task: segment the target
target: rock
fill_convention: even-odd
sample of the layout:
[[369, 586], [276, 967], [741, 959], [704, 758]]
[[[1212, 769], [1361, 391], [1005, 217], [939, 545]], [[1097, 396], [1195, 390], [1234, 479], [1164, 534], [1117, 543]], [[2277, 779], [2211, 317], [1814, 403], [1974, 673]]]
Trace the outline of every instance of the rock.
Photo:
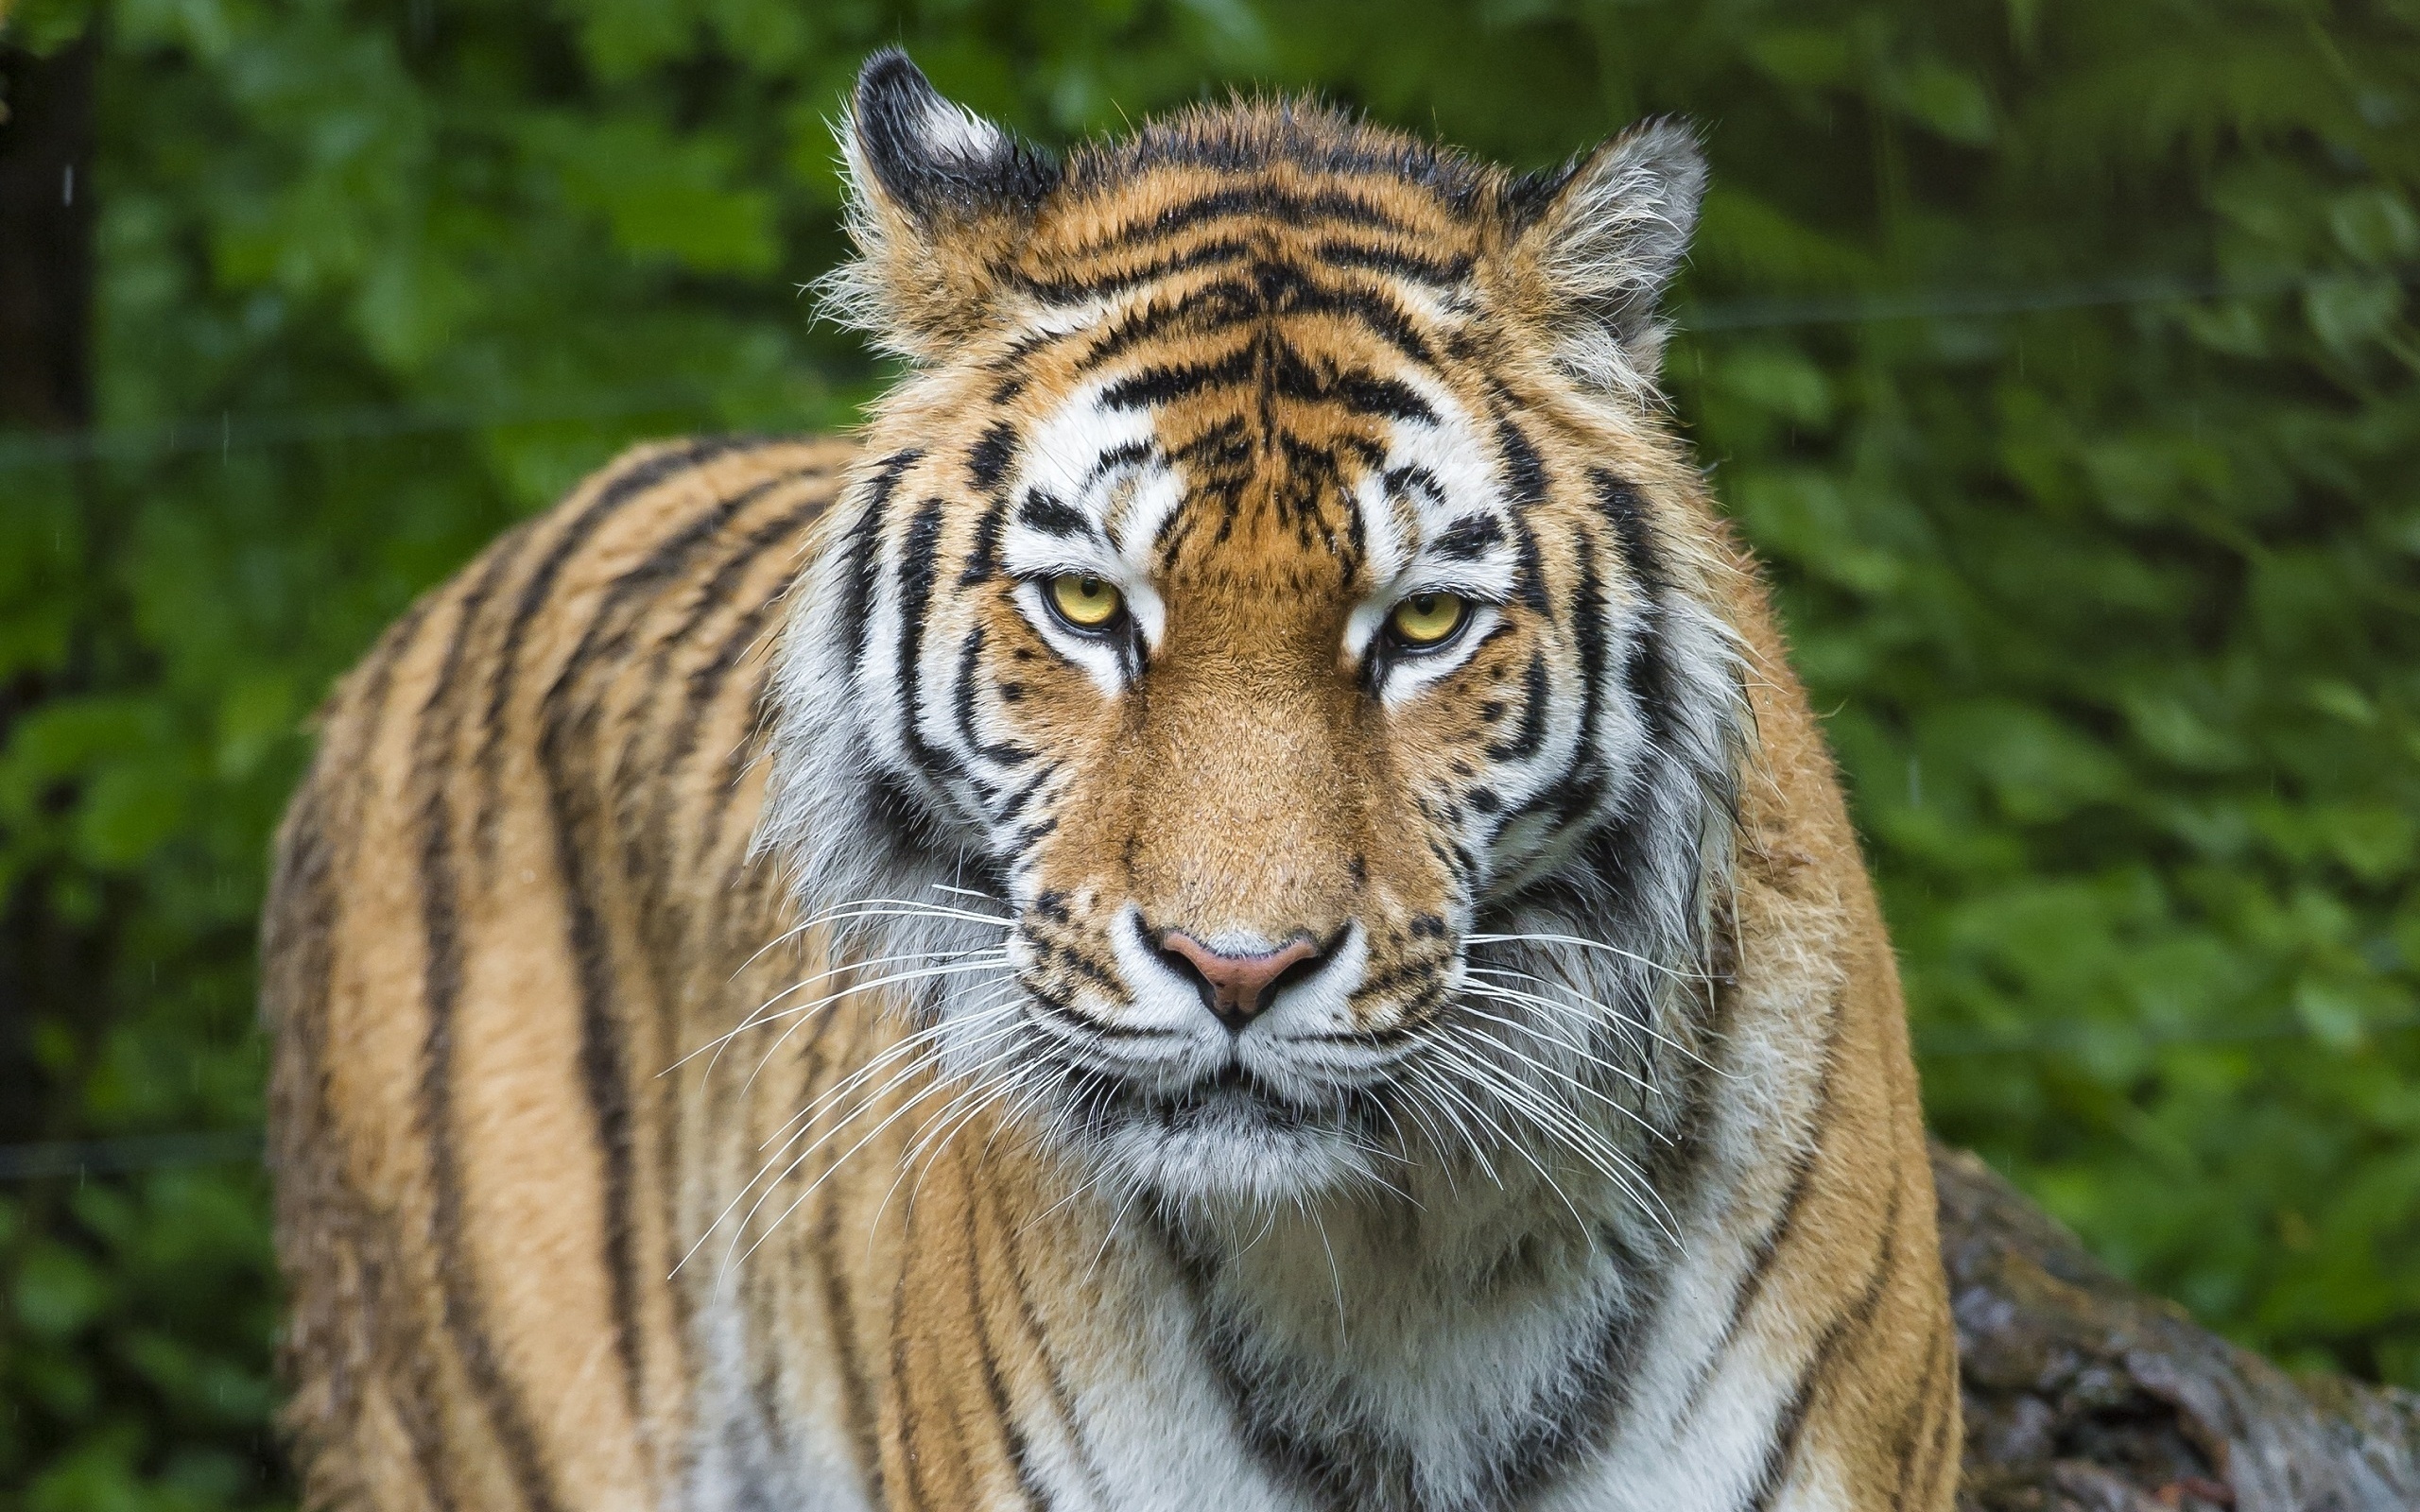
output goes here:
[[1967, 1440], [1960, 1512], [2411, 1512], [2420, 1506], [2420, 1395], [2328, 1377], [2299, 1378], [2195, 1325], [2178, 1306], [2132, 1290], [2094, 1261], [2073, 1237], [1971, 1154], [1934, 1146], [1943, 1246], [1960, 1333]]

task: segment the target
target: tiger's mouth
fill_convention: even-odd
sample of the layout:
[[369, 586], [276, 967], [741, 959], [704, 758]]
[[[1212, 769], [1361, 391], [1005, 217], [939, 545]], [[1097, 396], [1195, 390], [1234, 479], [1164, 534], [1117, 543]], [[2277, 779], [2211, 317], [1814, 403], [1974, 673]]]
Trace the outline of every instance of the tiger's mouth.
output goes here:
[[1149, 1124], [1172, 1136], [1246, 1123], [1277, 1130], [1333, 1121], [1340, 1108], [1305, 1102], [1231, 1057], [1219, 1068], [1174, 1085], [1088, 1068], [1069, 1068], [1068, 1078], [1079, 1105], [1096, 1108], [1099, 1120]]
[[1387, 1120], [1372, 1090], [1321, 1087], [1315, 1094], [1280, 1085], [1232, 1057], [1215, 1069], [1183, 1081], [1150, 1080], [1088, 1067], [1065, 1067], [1063, 1135], [1076, 1149], [1108, 1161], [1130, 1177], [1172, 1196], [1264, 1198], [1299, 1195], [1374, 1175], [1370, 1161]]
[[1215, 1072], [1176, 1089], [1132, 1087], [1120, 1100], [1134, 1117], [1150, 1119], [1170, 1134], [1206, 1129], [1223, 1124], [1246, 1121], [1274, 1127], [1291, 1127], [1313, 1120], [1314, 1110], [1299, 1105], [1238, 1061], [1232, 1060]]

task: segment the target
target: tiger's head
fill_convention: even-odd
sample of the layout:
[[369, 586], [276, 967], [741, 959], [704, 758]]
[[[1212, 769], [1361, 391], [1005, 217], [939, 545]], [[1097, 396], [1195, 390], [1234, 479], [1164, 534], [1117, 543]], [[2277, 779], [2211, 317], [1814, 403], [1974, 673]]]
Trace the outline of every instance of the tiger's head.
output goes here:
[[774, 777], [761, 840], [787, 857], [807, 912], [855, 932], [865, 975], [914, 986], [925, 1044], [963, 1081], [962, 1108], [999, 1104], [1132, 1185], [1186, 1202], [1288, 1199], [1398, 1179], [1424, 1160], [1551, 1166], [1618, 1185], [1632, 1181], [1690, 1047], [1705, 911], [1724, 863], [1742, 707], [1738, 663], [1720, 606], [1735, 565], [1656, 392], [1659, 292], [1685, 249], [1703, 176], [1692, 139], [1669, 125], [1634, 129], [1551, 174], [1518, 177], [1303, 102], [1202, 108], [1056, 161], [945, 100], [897, 53], [867, 64], [843, 129], [859, 259], [834, 279], [831, 302], [909, 364], [870, 421], [868, 457], [797, 597], [774, 690]]

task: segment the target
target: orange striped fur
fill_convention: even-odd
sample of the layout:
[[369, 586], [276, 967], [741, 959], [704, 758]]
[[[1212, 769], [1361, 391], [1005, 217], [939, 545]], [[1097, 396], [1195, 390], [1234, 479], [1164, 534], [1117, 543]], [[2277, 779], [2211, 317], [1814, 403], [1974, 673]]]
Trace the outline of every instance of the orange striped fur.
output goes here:
[[1829, 760], [1764, 597], [1654, 398], [1655, 294], [1686, 238], [1701, 170], [1685, 136], [1654, 128], [1527, 180], [1306, 106], [1227, 106], [1053, 163], [941, 100], [901, 58], [869, 63], [849, 125], [861, 259], [834, 298], [915, 364], [857, 440], [699, 439], [633, 451], [413, 608], [334, 696], [317, 762], [283, 829], [264, 950], [294, 1430], [313, 1505], [389, 1509], [1561, 1509], [1947, 1508], [1959, 1466], [1958, 1380], [1917, 1099], [1893, 959]]

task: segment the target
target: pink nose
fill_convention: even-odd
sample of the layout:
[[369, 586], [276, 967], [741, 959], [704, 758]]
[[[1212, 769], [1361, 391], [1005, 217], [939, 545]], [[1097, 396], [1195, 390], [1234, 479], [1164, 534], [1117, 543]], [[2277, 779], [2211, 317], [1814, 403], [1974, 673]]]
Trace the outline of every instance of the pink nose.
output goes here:
[[1322, 957], [1321, 948], [1310, 939], [1298, 937], [1274, 952], [1257, 954], [1227, 954], [1215, 952], [1180, 930], [1168, 930], [1161, 939], [1162, 959], [1194, 983], [1208, 1008], [1231, 1032], [1238, 1032], [1268, 1006], [1286, 977], [1305, 974]]

